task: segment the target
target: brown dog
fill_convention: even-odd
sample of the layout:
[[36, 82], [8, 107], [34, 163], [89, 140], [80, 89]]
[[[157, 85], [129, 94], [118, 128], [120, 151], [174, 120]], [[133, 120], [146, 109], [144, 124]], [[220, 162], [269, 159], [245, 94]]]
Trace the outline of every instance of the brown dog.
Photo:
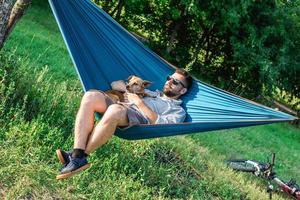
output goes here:
[[[146, 80], [142, 80], [142, 79], [136, 76], [133, 75], [128, 77], [126, 85], [126, 92], [133, 93], [138, 95], [142, 98], [146, 96], [145, 89], [146, 88], [150, 86], [151, 82]], [[109, 90], [104, 92], [112, 99], [114, 103], [121, 102], [125, 102], [124, 94], [125, 92], [114, 90]]]

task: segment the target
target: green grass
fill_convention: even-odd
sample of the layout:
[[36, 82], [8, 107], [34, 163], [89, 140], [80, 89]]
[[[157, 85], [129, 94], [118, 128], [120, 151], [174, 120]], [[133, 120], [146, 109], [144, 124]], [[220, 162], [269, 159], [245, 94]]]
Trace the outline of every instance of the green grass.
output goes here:
[[70, 58], [62, 37], [59, 30], [51, 11], [48, 5], [47, 6], [38, 6], [38, 5], [30, 7], [27, 13], [18, 24], [7, 42], [6, 42], [4, 50], [9, 50], [14, 52], [23, 58], [28, 58], [30, 61], [32, 67], [39, 68], [48, 67], [52, 76], [58, 81], [62, 81], [68, 79], [68, 81], [77, 80], [77, 76], [74, 69]]
[[[233, 157], [264, 160], [273, 152], [277, 152], [277, 164], [276, 169], [279, 175], [286, 179], [293, 177], [299, 181], [299, 173], [300, 135], [299, 130], [287, 124], [277, 124], [229, 130], [225, 130], [191, 135], [140, 141], [126, 141], [115, 137], [89, 157], [92, 167], [84, 172], [72, 178], [62, 181], [55, 181], [60, 166], [54, 152], [58, 148], [68, 149], [72, 146], [74, 120], [82, 93], [80, 84], [54, 19], [48, 7], [36, 1], [18, 25], [7, 42], [4, 49], [0, 54], [0, 167], [0, 199], [7, 199], [267, 199], [268, 195], [265, 190], [265, 183], [250, 175], [234, 172], [223, 165], [224, 160]], [[273, 199], [285, 199], [286, 197], [276, 193]]]
[[202, 134], [192, 136], [193, 140], [197, 141], [198, 144], [205, 146], [211, 149], [215, 152], [224, 156], [224, 158], [241, 158], [254, 159], [262, 161], [268, 161], [271, 157], [272, 152], [276, 153], [276, 171], [278, 175], [286, 180], [292, 177], [296, 178], [299, 183], [300, 181], [300, 173], [299, 168], [300, 164], [300, 160], [298, 159], [300, 150], [300, 132], [297, 128], [287, 124], [274, 124], [270, 125], [243, 128], [232, 130], [225, 130]]

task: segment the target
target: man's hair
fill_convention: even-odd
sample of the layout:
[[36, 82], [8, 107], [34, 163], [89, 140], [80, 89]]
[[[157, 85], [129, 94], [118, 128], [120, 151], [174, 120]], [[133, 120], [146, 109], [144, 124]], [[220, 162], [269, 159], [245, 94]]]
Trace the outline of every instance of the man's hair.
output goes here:
[[177, 68], [179, 69], [176, 69], [175, 73], [177, 73], [183, 75], [185, 77], [185, 81], [187, 85], [186, 86], [188, 90], [192, 85], [193, 79], [188, 72], [181, 68]]

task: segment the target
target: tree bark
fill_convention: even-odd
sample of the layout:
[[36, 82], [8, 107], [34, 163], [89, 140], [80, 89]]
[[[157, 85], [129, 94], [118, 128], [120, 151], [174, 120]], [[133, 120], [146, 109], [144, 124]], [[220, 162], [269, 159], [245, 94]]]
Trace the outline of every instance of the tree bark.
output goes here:
[[117, 12], [115, 19], [118, 21], [120, 18], [121, 13], [122, 9], [123, 8], [125, 4], [124, 0], [119, 0], [117, 6], [115, 8], [110, 14], [112, 16]]
[[15, 25], [24, 14], [26, 9], [27, 9], [32, 0], [0, 0], [0, 49], [3, 47], [4, 43], [13, 29]]
[[178, 32], [182, 27], [184, 23], [184, 18], [182, 18], [175, 26], [173, 30], [172, 31], [169, 42], [169, 45], [166, 50], [168, 54], [169, 53], [173, 50], [173, 47], [174, 49], [173, 45], [176, 41], [176, 37], [178, 36]]
[[109, 5], [111, 2], [111, 0], [105, 0], [103, 4], [103, 5], [102, 9], [106, 12], [109, 13], [110, 8]]
[[1, 49], [6, 38], [6, 34], [7, 26], [11, 13], [12, 10], [16, 0], [0, 0], [0, 49]]
[[179, 32], [183, 27], [185, 23], [188, 20], [186, 8], [184, 7], [180, 7], [181, 14], [180, 15], [180, 19], [178, 20], [173, 21], [171, 25], [172, 26], [174, 27], [171, 33], [171, 35], [169, 41], [169, 45], [166, 50], [169, 54], [173, 51], [175, 43], [176, 43], [178, 35]]

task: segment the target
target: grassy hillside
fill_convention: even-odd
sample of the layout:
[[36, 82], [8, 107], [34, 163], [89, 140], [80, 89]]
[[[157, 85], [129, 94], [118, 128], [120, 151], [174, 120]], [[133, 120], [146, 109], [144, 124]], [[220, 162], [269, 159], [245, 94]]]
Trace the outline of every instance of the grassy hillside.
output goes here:
[[[265, 160], [272, 152], [276, 152], [278, 156], [278, 164], [276, 169], [283, 178], [295, 177], [300, 182], [299, 162], [300, 146], [300, 134], [299, 130], [287, 124], [280, 124], [219, 131], [176, 137], [138, 141], [126, 141], [115, 137], [107, 144], [90, 156], [89, 160], [93, 164], [91, 168], [72, 178], [62, 181], [55, 181], [60, 166], [54, 152], [58, 148], [69, 149], [72, 145], [74, 120], [82, 93], [80, 84], [51, 12], [48, 8], [35, 3], [18, 25], [9, 39], [0, 55], [0, 167], [0, 198], [7, 199], [267, 199], [268, 195], [265, 190], [265, 184], [252, 176], [234, 172], [224, 166], [223, 161], [231, 157], [244, 157]], [[276, 194], [273, 199], [286, 199], [280, 194]]]

